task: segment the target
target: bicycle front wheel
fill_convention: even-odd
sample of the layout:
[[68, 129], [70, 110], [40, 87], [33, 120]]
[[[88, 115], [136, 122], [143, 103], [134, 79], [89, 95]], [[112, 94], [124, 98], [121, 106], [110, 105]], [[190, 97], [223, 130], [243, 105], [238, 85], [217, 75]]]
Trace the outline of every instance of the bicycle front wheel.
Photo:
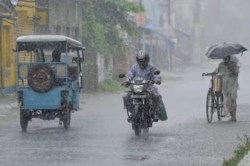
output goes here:
[[209, 90], [207, 94], [206, 107], [206, 112], [207, 122], [210, 123], [212, 122], [214, 110], [214, 96], [211, 90]]

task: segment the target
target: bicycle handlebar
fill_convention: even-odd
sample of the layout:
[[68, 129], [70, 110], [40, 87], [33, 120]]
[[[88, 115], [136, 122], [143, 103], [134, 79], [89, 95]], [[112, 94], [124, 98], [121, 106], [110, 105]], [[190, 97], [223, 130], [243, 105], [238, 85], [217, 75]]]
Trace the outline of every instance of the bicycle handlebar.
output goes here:
[[215, 73], [202, 73], [202, 76], [210, 76], [215, 75]]
[[202, 76], [215, 76], [215, 75], [219, 77], [223, 77], [224, 75], [223, 74], [219, 74], [214, 72], [210, 73], [202, 73]]

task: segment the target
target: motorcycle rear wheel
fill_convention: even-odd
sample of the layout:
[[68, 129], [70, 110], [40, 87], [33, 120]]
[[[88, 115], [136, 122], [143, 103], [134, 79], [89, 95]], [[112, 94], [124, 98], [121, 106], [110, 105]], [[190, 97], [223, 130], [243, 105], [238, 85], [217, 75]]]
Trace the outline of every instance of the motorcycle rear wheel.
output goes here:
[[144, 134], [148, 134], [149, 130], [149, 129], [150, 128], [146, 127], [142, 129], [143, 133]]

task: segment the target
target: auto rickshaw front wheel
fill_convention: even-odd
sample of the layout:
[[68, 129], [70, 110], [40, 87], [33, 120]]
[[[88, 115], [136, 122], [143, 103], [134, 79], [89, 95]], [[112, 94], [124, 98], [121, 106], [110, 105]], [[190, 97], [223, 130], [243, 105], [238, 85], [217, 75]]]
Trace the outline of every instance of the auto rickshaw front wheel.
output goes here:
[[27, 131], [28, 123], [30, 118], [29, 115], [25, 110], [21, 109], [20, 110], [20, 123], [22, 131], [22, 132], [26, 132]]

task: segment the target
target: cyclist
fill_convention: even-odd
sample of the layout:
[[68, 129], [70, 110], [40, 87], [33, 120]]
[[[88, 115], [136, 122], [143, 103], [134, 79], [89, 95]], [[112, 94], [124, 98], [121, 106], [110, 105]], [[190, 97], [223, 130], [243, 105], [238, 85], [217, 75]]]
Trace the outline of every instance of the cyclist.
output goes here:
[[224, 105], [224, 109], [223, 110], [225, 114], [225, 116], [230, 116], [231, 114], [231, 119], [232, 121], [236, 121], [236, 115], [237, 101], [236, 103], [237, 97], [237, 90], [239, 89], [238, 78], [240, 65], [239, 61], [236, 57], [231, 55], [232, 56], [226, 56], [223, 60], [215, 70], [214, 73], [224, 76], [222, 78], [222, 90], [224, 102], [223, 105]]

